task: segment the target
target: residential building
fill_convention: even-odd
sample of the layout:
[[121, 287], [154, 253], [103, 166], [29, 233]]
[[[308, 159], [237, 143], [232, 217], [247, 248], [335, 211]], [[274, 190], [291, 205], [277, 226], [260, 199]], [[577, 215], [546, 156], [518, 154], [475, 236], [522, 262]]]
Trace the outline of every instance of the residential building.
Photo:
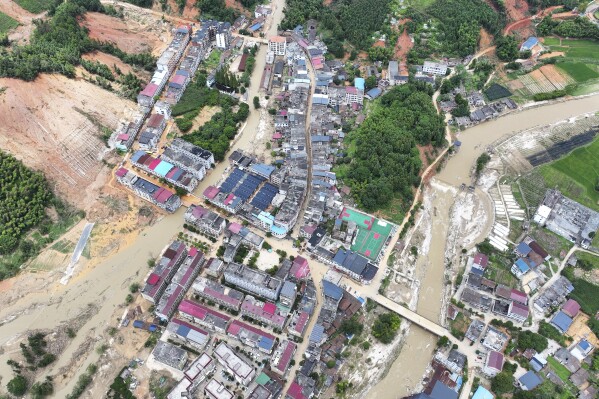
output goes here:
[[286, 43], [286, 38], [281, 36], [275, 36], [271, 38], [270, 37], [268, 44], [269, 51], [273, 52], [276, 55], [281, 56], [285, 56], [286, 52], [287, 42]]
[[215, 311], [196, 302], [190, 300], [184, 299], [180, 304], [178, 308], [181, 317], [186, 319], [192, 322], [206, 327], [216, 331], [224, 333], [226, 330], [227, 325], [230, 320], [230, 317], [219, 312]]
[[593, 351], [594, 347], [587, 340], [583, 339], [579, 341], [579, 343], [569, 352], [580, 361], [582, 361]]
[[170, 190], [160, 187], [142, 178], [125, 168], [119, 168], [115, 174], [118, 182], [129, 188], [140, 197], [166, 211], [173, 214], [181, 205], [181, 199]]
[[422, 69], [423, 73], [441, 76], [445, 76], [447, 72], [448, 66], [446, 63], [442, 62], [437, 62], [425, 61]]
[[485, 271], [488, 265], [488, 259], [487, 255], [480, 253], [476, 253], [473, 260], [471, 272], [482, 275]]
[[504, 363], [504, 357], [502, 353], [495, 351], [489, 351], [487, 354], [483, 371], [487, 376], [491, 377], [495, 376], [502, 371]]
[[222, 274], [224, 267], [224, 262], [221, 260], [217, 258], [210, 258], [207, 262], [205, 266], [205, 270], [207, 275], [216, 279], [220, 278]]
[[507, 316], [518, 321], [522, 323], [526, 321], [529, 315], [529, 310], [527, 306], [514, 301], [510, 303]]
[[182, 242], [174, 241], [169, 246], [163, 253], [161, 257], [156, 263], [152, 271], [147, 278], [144, 287], [141, 292], [143, 298], [153, 303], [158, 303], [164, 292], [181, 265], [187, 256], [187, 248]]
[[209, 333], [191, 324], [179, 319], [174, 318], [167, 326], [167, 330], [169, 333], [169, 338], [200, 350], [204, 348], [210, 339]]
[[213, 154], [209, 151], [202, 148], [194, 145], [180, 138], [176, 138], [178, 139], [174, 139], [169, 148], [175, 153], [179, 153], [183, 154], [197, 162], [198, 162], [204, 165], [205, 169], [209, 169], [212, 168], [215, 162]]
[[225, 342], [221, 342], [214, 350], [214, 355], [216, 359], [228, 372], [234, 376], [235, 380], [244, 386], [248, 386], [256, 374], [255, 370], [251, 363], [247, 362], [238, 356]]
[[530, 268], [528, 264], [521, 258], [520, 258], [516, 260], [511, 269], [512, 274], [514, 274], [518, 279], [522, 279], [523, 276], [530, 271]]
[[211, 357], [205, 353], [202, 353], [188, 368], [184, 373], [184, 377], [179, 382], [170, 392], [167, 397], [169, 399], [178, 399], [191, 398], [199, 386], [205, 379], [208, 375], [214, 371], [216, 366], [215, 363]]
[[341, 271], [347, 274], [354, 279], [366, 284], [370, 283], [378, 271], [378, 267], [369, 262], [369, 260], [356, 252], [346, 250], [342, 248], [340, 248], [332, 260], [335, 267]]
[[563, 313], [572, 318], [575, 318], [578, 314], [580, 310], [580, 305], [576, 301], [572, 299], [568, 299], [561, 309]]
[[284, 376], [288, 370], [292, 359], [297, 347], [297, 345], [291, 341], [287, 340], [280, 344], [275, 352], [272, 356], [271, 360], [272, 370], [278, 374]]
[[295, 284], [290, 281], [284, 281], [279, 297], [279, 301], [282, 305], [286, 307], [291, 308], [296, 299], [297, 293], [297, 288], [296, 284]]
[[519, 384], [522, 389], [524, 390], [528, 390], [528, 391], [532, 390], [542, 383], [542, 381], [540, 377], [533, 371], [528, 371], [528, 372], [518, 379]]
[[141, 169], [149, 174], [153, 175], [189, 192], [191, 192], [197, 187], [198, 181], [192, 174], [164, 160], [159, 158], [155, 158], [144, 151], [138, 150], [132, 154], [130, 160], [133, 165]]
[[188, 355], [186, 351], [174, 345], [167, 342], [162, 341], [158, 341], [152, 353], [155, 360], [177, 370], [183, 370], [188, 359]]
[[565, 313], [562, 311], [558, 311], [555, 316], [551, 319], [550, 324], [557, 328], [560, 332], [565, 333], [566, 333], [569, 328], [573, 322], [573, 319]]
[[228, 22], [222, 22], [211, 20], [202, 20], [200, 28], [194, 35], [192, 40], [194, 44], [207, 48], [214, 46], [222, 50], [227, 50], [230, 46], [232, 38], [231, 31], [231, 24]]
[[234, 399], [234, 394], [227, 389], [224, 384], [214, 379], [211, 379], [204, 388], [204, 394], [206, 398], [211, 399]]
[[275, 340], [274, 336], [253, 326], [234, 319], [226, 330], [228, 335], [234, 337], [244, 344], [251, 347], [256, 348], [265, 353], [270, 354], [274, 348]]
[[231, 263], [224, 268], [224, 275], [225, 281], [236, 286], [245, 291], [273, 301], [277, 300], [283, 284], [281, 280], [275, 277], [272, 277], [266, 273], [259, 270], [255, 270], [240, 264]]
[[218, 238], [224, 230], [226, 226], [226, 220], [217, 213], [198, 205], [191, 205], [186, 212], [184, 218], [186, 222], [192, 225], [201, 232], [215, 238]]
[[274, 303], [268, 302], [262, 302], [249, 295], [247, 295], [241, 306], [241, 313], [246, 316], [258, 321], [262, 322], [276, 329], [282, 330], [285, 324], [286, 316], [281, 314]]
[[292, 316], [287, 328], [288, 333], [297, 337], [303, 337], [307, 327], [310, 316], [310, 314], [304, 311], [296, 311]]
[[238, 312], [244, 297], [244, 294], [232, 288], [223, 285], [215, 281], [199, 276], [193, 284], [193, 289], [194, 293], [210, 301], [212, 301], [219, 305]]

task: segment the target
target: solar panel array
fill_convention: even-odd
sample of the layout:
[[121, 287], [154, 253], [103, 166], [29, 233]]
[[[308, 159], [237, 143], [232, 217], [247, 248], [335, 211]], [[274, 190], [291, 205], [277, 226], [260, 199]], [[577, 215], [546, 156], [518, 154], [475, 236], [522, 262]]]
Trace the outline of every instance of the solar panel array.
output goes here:
[[230, 193], [232, 192], [239, 182], [246, 174], [246, 173], [237, 168], [236, 167], [233, 171], [227, 178], [223, 183], [220, 188], [221, 192]]
[[256, 195], [251, 202], [252, 205], [259, 209], [263, 211], [269, 206], [274, 198], [278, 192], [278, 188], [273, 185], [267, 182], [260, 190]]
[[246, 178], [242, 182], [237, 188], [234, 193], [238, 197], [242, 199], [243, 201], [247, 201], [252, 195], [256, 190], [261, 183], [265, 179], [261, 177], [249, 174], [246, 174]]

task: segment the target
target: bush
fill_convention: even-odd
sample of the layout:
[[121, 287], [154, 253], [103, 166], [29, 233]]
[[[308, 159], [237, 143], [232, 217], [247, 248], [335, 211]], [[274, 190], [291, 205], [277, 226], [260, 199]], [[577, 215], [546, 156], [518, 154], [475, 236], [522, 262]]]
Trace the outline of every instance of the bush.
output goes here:
[[253, 100], [253, 104], [255, 109], [259, 109], [261, 107], [260, 105], [260, 101], [258, 96], [254, 96]]
[[538, 93], [533, 95], [533, 100], [536, 101], [543, 101], [550, 100], [562, 97], [566, 95], [567, 94], [566, 90], [556, 90], [546, 93]]
[[514, 378], [512, 374], [504, 370], [491, 380], [491, 388], [493, 392], [499, 395], [506, 393], [512, 392], [514, 389], [513, 385], [514, 383]]
[[136, 293], [138, 292], [140, 288], [140, 284], [138, 283], [134, 283], [130, 285], [129, 289], [132, 294]]
[[385, 313], [378, 316], [372, 328], [372, 332], [373, 336], [383, 343], [387, 344], [392, 342], [395, 337], [400, 326], [401, 320], [397, 314], [393, 313]]
[[8, 392], [13, 395], [18, 396], [22, 396], [26, 393], [27, 389], [27, 381], [25, 377], [21, 375], [18, 375], [8, 382], [7, 387]]

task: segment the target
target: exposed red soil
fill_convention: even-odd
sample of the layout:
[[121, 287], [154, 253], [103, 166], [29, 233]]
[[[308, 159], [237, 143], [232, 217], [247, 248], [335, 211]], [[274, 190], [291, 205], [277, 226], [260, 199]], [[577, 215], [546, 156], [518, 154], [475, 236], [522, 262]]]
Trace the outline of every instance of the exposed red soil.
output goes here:
[[479, 50], [484, 50], [492, 46], [493, 40], [493, 36], [486, 31], [485, 29], [481, 28], [479, 33], [480, 37], [479, 42]]
[[150, 76], [148, 72], [139, 70], [139, 68], [135, 69], [130, 65], [125, 63], [118, 58], [109, 54], [101, 52], [95, 52], [84, 54], [82, 57], [83, 59], [88, 60], [92, 60], [100, 62], [106, 65], [114, 72], [116, 72], [115, 66], [124, 74], [133, 73], [139, 77], [144, 80], [148, 80]]
[[112, 42], [122, 50], [129, 53], [139, 53], [151, 50], [161, 46], [162, 40], [160, 40], [159, 34], [146, 26], [138, 23], [132, 20], [124, 20], [99, 13], [93, 12], [87, 12], [82, 24], [89, 29], [89, 37], [96, 40]]
[[406, 29], [404, 29], [402, 33], [399, 37], [395, 45], [395, 58], [401, 61], [405, 61], [407, 57], [408, 52], [410, 51], [413, 46], [413, 44]]
[[523, 19], [527, 17], [529, 8], [528, 3], [524, 0], [505, 0], [504, 2], [508, 19], [508, 21], [518, 21]]
[[0, 12], [4, 13], [17, 21], [20, 25], [10, 31], [8, 37], [12, 42], [16, 42], [19, 44], [23, 44], [27, 42], [33, 31], [34, 26], [32, 24], [32, 19], [40, 17], [21, 8], [18, 4], [13, 1], [7, 0], [0, 0]]

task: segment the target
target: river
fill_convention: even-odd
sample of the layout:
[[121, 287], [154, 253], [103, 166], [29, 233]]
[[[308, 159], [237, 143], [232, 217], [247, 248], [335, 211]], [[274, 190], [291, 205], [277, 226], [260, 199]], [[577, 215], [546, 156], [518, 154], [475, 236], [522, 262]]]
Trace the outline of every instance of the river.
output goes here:
[[[457, 188], [463, 183], [470, 184], [470, 171], [478, 156], [490, 145], [501, 138], [537, 126], [554, 123], [571, 117], [589, 112], [599, 111], [599, 94], [588, 97], [581, 98], [523, 110], [471, 128], [459, 134], [459, 139], [462, 143], [459, 153], [449, 159], [444, 169], [433, 179]], [[443, 277], [445, 268], [444, 252], [449, 222], [449, 212], [455, 199], [454, 191], [442, 189], [443, 184], [432, 184], [428, 195], [432, 195], [432, 206], [437, 209], [437, 214], [433, 221], [431, 246], [426, 260], [421, 258], [417, 264], [417, 275], [425, 274], [421, 281], [417, 309], [418, 313], [430, 319], [444, 324], [441, 315], [444, 287]], [[396, 399], [410, 394], [418, 385], [431, 359], [437, 338], [415, 325], [412, 325], [401, 352], [390, 368], [388, 374], [367, 394], [367, 399]]]

